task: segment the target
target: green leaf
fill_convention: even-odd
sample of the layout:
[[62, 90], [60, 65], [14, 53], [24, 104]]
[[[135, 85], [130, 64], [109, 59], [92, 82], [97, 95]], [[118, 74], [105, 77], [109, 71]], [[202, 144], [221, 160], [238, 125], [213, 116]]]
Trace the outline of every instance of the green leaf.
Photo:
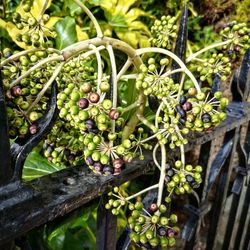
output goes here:
[[67, 0], [66, 3], [66, 5], [69, 10], [71, 16], [78, 15], [80, 15], [82, 12], [82, 10], [80, 6], [73, 1], [75, 0]]
[[33, 151], [34, 152], [31, 152], [24, 164], [23, 174], [22, 178], [26, 181], [27, 181], [55, 172], [65, 168], [64, 166], [60, 166], [60, 167], [53, 165], [55, 164], [50, 163], [38, 153]]
[[58, 34], [56, 40], [56, 48], [60, 50], [76, 42], [77, 42], [77, 36], [75, 19], [70, 17], [66, 17], [62, 20], [57, 22], [55, 26], [57, 33]]

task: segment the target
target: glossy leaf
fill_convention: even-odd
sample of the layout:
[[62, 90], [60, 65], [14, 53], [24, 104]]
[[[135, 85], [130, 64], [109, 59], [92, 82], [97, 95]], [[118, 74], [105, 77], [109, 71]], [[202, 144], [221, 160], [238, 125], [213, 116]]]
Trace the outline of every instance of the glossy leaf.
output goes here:
[[65, 17], [64, 19], [57, 22], [55, 26], [57, 33], [58, 34], [56, 40], [56, 48], [58, 49], [62, 49], [76, 42], [77, 42], [77, 35], [75, 23], [75, 19], [70, 17]]
[[39, 154], [37, 152], [33, 151], [28, 157], [25, 162], [23, 172], [22, 178], [26, 181], [27, 181], [55, 172], [65, 168], [64, 166], [60, 166], [60, 167], [53, 165], [55, 164], [50, 163], [44, 158]]

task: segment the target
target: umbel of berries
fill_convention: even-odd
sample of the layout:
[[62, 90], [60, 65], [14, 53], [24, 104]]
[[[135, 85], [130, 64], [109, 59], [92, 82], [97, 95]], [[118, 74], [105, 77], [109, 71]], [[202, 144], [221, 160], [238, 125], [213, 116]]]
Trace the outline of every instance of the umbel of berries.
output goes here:
[[149, 249], [153, 247], [160, 247], [164, 248], [173, 246], [175, 243], [175, 236], [179, 234], [179, 229], [176, 225], [177, 221], [177, 217], [174, 213], [169, 216], [166, 216], [167, 208], [166, 206], [162, 204], [158, 207], [157, 204], [153, 203], [150, 206], [146, 211], [141, 202], [137, 202], [134, 204], [129, 204], [129, 208], [132, 212], [130, 217], [128, 218], [128, 222], [130, 227], [132, 231], [130, 235], [130, 238], [141, 247], [144, 247]]

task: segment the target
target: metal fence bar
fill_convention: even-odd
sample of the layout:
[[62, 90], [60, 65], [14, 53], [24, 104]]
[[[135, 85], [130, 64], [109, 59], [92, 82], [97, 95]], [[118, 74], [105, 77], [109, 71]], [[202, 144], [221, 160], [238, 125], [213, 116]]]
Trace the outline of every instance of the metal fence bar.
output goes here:
[[117, 225], [117, 216], [113, 215], [111, 211], [106, 209], [105, 210], [105, 205], [108, 201], [109, 197], [107, 195], [103, 195], [100, 200], [100, 203], [98, 208], [97, 217], [97, 228], [96, 237], [97, 235], [96, 248], [98, 250], [115, 250], [116, 248]]

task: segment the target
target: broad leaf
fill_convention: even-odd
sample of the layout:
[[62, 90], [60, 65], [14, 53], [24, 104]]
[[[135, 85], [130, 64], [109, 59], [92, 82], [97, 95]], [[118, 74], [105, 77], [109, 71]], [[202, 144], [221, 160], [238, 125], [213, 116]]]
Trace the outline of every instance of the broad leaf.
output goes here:
[[58, 34], [56, 40], [56, 48], [60, 50], [76, 42], [77, 42], [77, 35], [76, 28], [75, 19], [70, 17], [65, 17], [64, 19], [57, 22], [55, 26], [57, 33]]
[[60, 166], [60, 167], [53, 165], [55, 164], [50, 163], [38, 153], [34, 151], [30, 153], [30, 154], [26, 160], [24, 166], [22, 178], [26, 181], [28, 181], [33, 179], [38, 178], [42, 176], [47, 175], [54, 172], [58, 171], [65, 168], [64, 166]]

